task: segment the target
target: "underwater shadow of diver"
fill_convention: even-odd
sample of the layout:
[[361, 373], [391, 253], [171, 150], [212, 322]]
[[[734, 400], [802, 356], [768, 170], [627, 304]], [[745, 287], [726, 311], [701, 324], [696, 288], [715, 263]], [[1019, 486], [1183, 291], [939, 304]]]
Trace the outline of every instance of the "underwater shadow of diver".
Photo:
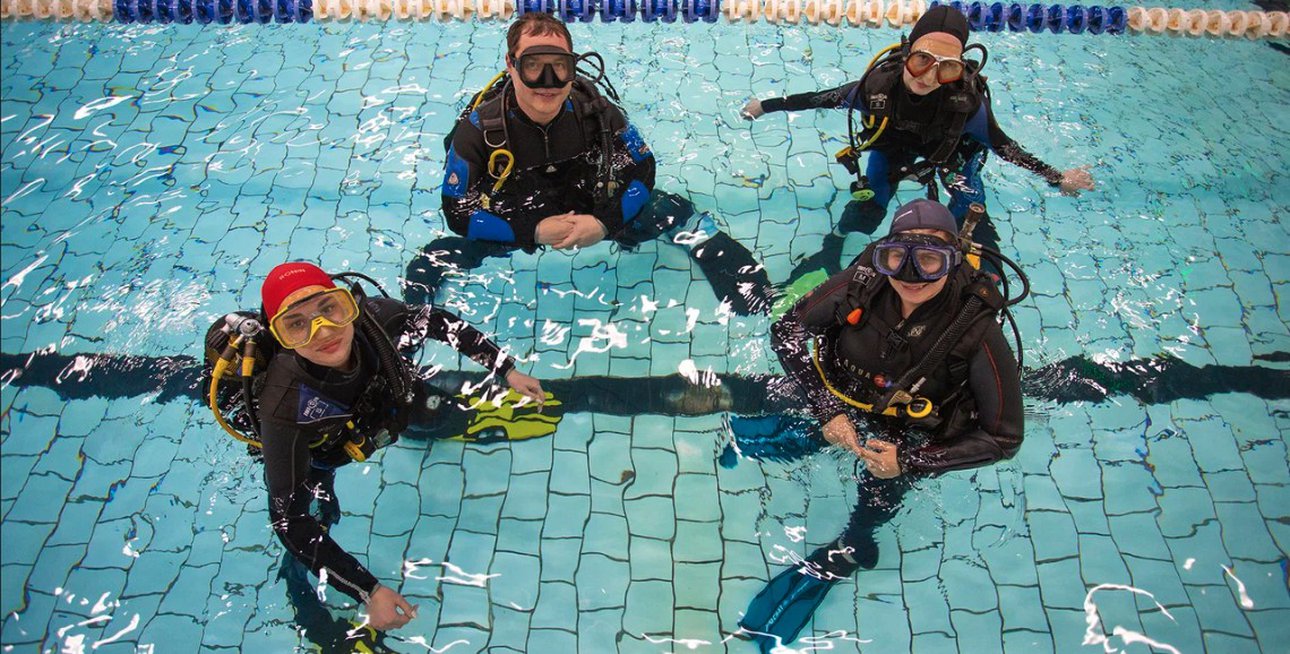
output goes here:
[[[1065, 403], [1106, 401], [1109, 397], [1127, 395], [1150, 405], [1205, 397], [1220, 393], [1243, 393], [1270, 400], [1290, 398], [1290, 370], [1257, 365], [1239, 366], [1210, 365], [1196, 366], [1170, 356], [1121, 362], [1097, 362], [1082, 356], [1074, 356], [1023, 372], [1023, 394], [1030, 398]], [[719, 383], [699, 386], [680, 374], [639, 378], [591, 376], [543, 381], [544, 388], [562, 403], [563, 413], [588, 412], [628, 416], [650, 414], [682, 416], [708, 415], [727, 411], [744, 414], [780, 413], [793, 408], [796, 399], [787, 394], [767, 392], [782, 377], [775, 375], [750, 376], [718, 375]], [[98, 397], [109, 399], [154, 395], [159, 403], [181, 398], [205, 401], [202, 363], [189, 355], [154, 357], [101, 354], [30, 353], [22, 354], [0, 353], [0, 386], [49, 388], [65, 401]], [[458, 393], [465, 383], [478, 384], [484, 380], [483, 373], [441, 372], [425, 381], [439, 395]], [[1290, 353], [1277, 352], [1255, 357], [1262, 361], [1278, 362], [1290, 359]], [[452, 437], [437, 432], [429, 425], [418, 425], [421, 438]], [[456, 429], [463, 421], [448, 420]]]

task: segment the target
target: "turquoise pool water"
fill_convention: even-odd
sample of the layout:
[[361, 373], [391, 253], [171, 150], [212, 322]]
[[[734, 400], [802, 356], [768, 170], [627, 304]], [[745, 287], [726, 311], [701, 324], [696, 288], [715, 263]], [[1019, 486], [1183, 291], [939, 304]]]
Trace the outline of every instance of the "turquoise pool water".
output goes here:
[[[258, 281], [276, 263], [297, 257], [370, 274], [394, 291], [410, 257], [445, 228], [439, 210], [443, 138], [465, 100], [498, 70], [505, 29], [501, 24], [349, 25], [225, 28], [4, 24], [0, 29], [0, 210], [2, 215], [0, 517], [3, 527], [0, 643], [7, 652], [288, 651], [313, 649], [353, 611], [297, 617], [277, 573], [283, 550], [271, 533], [261, 475], [187, 387], [201, 334], [217, 315], [255, 303]], [[1290, 242], [1282, 218], [1290, 198], [1286, 143], [1290, 77], [1285, 54], [1253, 42], [985, 34], [996, 112], [1008, 134], [1059, 169], [1090, 162], [1100, 189], [1073, 200], [1052, 192], [1037, 178], [992, 157], [985, 179], [1003, 245], [1029, 273], [1035, 295], [1017, 310], [1029, 365], [1026, 444], [1011, 463], [923, 482], [880, 535], [881, 562], [830, 594], [801, 647], [845, 651], [1152, 651], [1278, 652], [1290, 636], [1290, 474], [1287, 462]], [[600, 408], [568, 413], [554, 436], [505, 444], [402, 441], [371, 463], [343, 468], [337, 540], [420, 606], [420, 617], [384, 642], [396, 652], [755, 651], [730, 635], [749, 600], [788, 560], [836, 537], [854, 503], [853, 464], [825, 452], [789, 463], [718, 464], [740, 380], [779, 370], [768, 346], [768, 319], [725, 312], [682, 249], [653, 241], [630, 253], [606, 246], [497, 259], [447, 286], [440, 300], [526, 357], [533, 375], [549, 380], [612, 378], [660, 392], [657, 402], [608, 392], [609, 381], [567, 385]], [[745, 98], [840, 85], [895, 36], [893, 30], [725, 25], [575, 25], [578, 47], [603, 52], [630, 115], [660, 160], [658, 188], [687, 196], [758, 254], [776, 283], [819, 247], [846, 202], [846, 176], [830, 155], [842, 145], [843, 113], [773, 115], [750, 125], [736, 115]], [[431, 347], [421, 363], [473, 371], [447, 348]], [[866, 238], [852, 234], [842, 256], [858, 253]]]

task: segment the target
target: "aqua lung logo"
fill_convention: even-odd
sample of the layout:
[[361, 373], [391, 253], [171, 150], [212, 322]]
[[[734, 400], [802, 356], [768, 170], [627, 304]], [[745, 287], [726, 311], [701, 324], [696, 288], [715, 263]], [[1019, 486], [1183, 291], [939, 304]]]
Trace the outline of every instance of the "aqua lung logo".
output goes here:
[[919, 338], [925, 333], [926, 329], [926, 325], [921, 323], [920, 325], [916, 325], [909, 329], [907, 334], [908, 338], [913, 339]]
[[886, 108], [888, 96], [886, 94], [878, 93], [871, 96], [869, 104], [872, 110], [882, 110]]
[[308, 386], [302, 384], [299, 391], [298, 422], [304, 424], [316, 422], [326, 419], [350, 416], [347, 408], [334, 402]]
[[450, 174], [448, 181], [448, 185], [452, 186], [456, 186], [459, 182], [459, 178], [456, 172]]

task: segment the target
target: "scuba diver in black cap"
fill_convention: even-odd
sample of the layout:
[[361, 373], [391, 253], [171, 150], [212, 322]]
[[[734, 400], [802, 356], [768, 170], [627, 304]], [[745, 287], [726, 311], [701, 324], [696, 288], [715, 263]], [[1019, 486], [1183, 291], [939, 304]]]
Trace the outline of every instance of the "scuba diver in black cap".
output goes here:
[[[610, 240], [629, 248], [664, 234], [685, 247], [706, 275], [718, 298], [729, 301], [734, 312], [744, 315], [769, 312], [769, 281], [763, 268], [746, 248], [718, 229], [709, 213], [696, 213], [691, 202], [674, 195], [653, 191], [656, 161], [647, 144], [615, 104], [617, 93], [604, 77], [604, 62], [597, 53], [574, 54], [567, 26], [547, 13], [525, 13], [508, 30], [507, 70], [476, 96], [445, 141], [448, 151], [442, 192], [443, 210], [448, 227], [459, 236], [440, 238], [430, 243], [408, 266], [408, 300], [421, 301], [435, 294], [446, 271], [473, 269], [489, 256], [503, 256], [518, 248], [531, 251], [542, 245], [564, 250]], [[581, 76], [580, 64], [593, 69], [591, 79]]]
[[[873, 530], [893, 517], [912, 479], [986, 465], [1015, 456], [1023, 439], [1023, 404], [1017, 363], [996, 317], [1025, 296], [1008, 299], [1007, 286], [978, 271], [972, 261], [979, 255], [1016, 267], [999, 253], [970, 241], [970, 231], [984, 210], [978, 205], [970, 212], [962, 239], [951, 211], [938, 202], [920, 198], [897, 209], [889, 235], [869, 246], [850, 266], [804, 297], [772, 327], [772, 345], [792, 383], [786, 390], [804, 396], [811, 419], [785, 415], [731, 420], [737, 439], [758, 427], [764, 435], [828, 442], [854, 452], [866, 469], [858, 473], [859, 499], [844, 533], [775, 577], [752, 601], [740, 622], [743, 632], [759, 641], [764, 652], [792, 642], [831, 588], [860, 569], [874, 568], [879, 556]], [[758, 458], [758, 442], [741, 441], [744, 455]]]
[[[844, 234], [854, 231], [873, 233], [882, 220], [900, 180], [912, 179], [928, 187], [928, 198], [939, 199], [936, 183], [938, 177], [950, 195], [950, 210], [961, 223], [970, 203], [985, 203], [981, 174], [988, 151], [1043, 178], [1067, 195], [1094, 188], [1087, 167], [1060, 171], [1026, 151], [1004, 133], [995, 120], [985, 77], [980, 74], [988, 53], [980, 44], [967, 45], [969, 30], [964, 14], [944, 4], [928, 10], [916, 23], [907, 39], [880, 52], [859, 80], [834, 89], [763, 100], [751, 99], [742, 111], [749, 121], [771, 112], [829, 108], [847, 108], [850, 145], [837, 154], [837, 158], [857, 179], [851, 186], [852, 196], [834, 233], [826, 238], [824, 260], [809, 261], [799, 271], [821, 269], [836, 271]], [[998, 235], [987, 219], [976, 236], [980, 242], [997, 249]], [[969, 51], [978, 50], [983, 58], [979, 63], [964, 57]], [[853, 110], [859, 110], [863, 129], [855, 130]], [[863, 175], [858, 163], [862, 151], [869, 154]]]

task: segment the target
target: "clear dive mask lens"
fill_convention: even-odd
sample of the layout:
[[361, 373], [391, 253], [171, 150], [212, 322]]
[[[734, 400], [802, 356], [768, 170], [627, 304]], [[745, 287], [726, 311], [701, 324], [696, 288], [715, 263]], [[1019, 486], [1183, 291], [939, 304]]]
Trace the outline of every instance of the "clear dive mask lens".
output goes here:
[[571, 83], [576, 75], [577, 63], [584, 55], [578, 55], [554, 46], [534, 46], [526, 50], [517, 57], [512, 58], [511, 62], [518, 74], [519, 80], [525, 87], [532, 89], [559, 89]]
[[954, 270], [962, 260], [962, 254], [959, 249], [932, 235], [902, 233], [879, 242], [874, 248], [873, 263], [876, 270], [885, 275], [909, 283], [921, 283], [934, 281], [945, 276]]
[[295, 349], [308, 345], [320, 329], [325, 326], [340, 328], [350, 324], [359, 317], [359, 308], [349, 289], [338, 287], [316, 293], [291, 304], [274, 316], [270, 321], [269, 327], [272, 334], [284, 348]]

